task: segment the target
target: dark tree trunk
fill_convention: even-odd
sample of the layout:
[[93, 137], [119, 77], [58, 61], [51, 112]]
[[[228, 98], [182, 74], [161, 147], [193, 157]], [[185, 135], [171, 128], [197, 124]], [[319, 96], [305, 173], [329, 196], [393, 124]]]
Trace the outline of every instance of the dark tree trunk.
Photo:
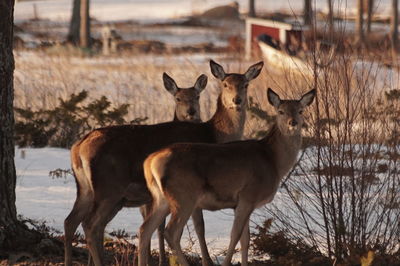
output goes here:
[[12, 51], [13, 39], [13, 17], [14, 1], [5, 0], [0, 2], [0, 32], [0, 121], [0, 247], [4, 245], [7, 240], [5, 238], [8, 230], [13, 230], [17, 221], [16, 217], [15, 194], [16, 176], [14, 162], [14, 153], [13, 130], [14, 125], [13, 106], [13, 82], [14, 60]]
[[89, 4], [89, 0], [79, 0], [81, 1], [80, 12], [80, 18], [81, 16], [80, 23], [80, 46], [83, 48], [88, 48], [90, 45], [90, 33]]
[[333, 5], [333, 0], [328, 0], [328, 16], [329, 32], [331, 40], [333, 38], [334, 30], [334, 22]]
[[356, 32], [357, 36], [356, 43], [361, 46], [364, 46], [365, 44], [364, 31], [363, 27], [363, 23], [364, 5], [363, 0], [357, 0], [357, 9], [356, 28]]
[[69, 31], [67, 38], [68, 41], [75, 45], [79, 45], [80, 41], [80, 13], [81, 1], [79, 0], [73, 0], [73, 5], [71, 18], [70, 22]]
[[71, 18], [69, 28], [69, 32], [67, 36], [67, 41], [68, 41], [77, 46], [84, 47], [82, 48], [90, 47], [90, 27], [89, 4], [90, 0], [73, 0], [73, 5]]
[[398, 51], [398, 0], [392, 0], [392, 7], [391, 26], [391, 41], [393, 58], [394, 60], [397, 55]]
[[367, 25], [366, 30], [368, 36], [371, 32], [371, 27], [373, 12], [373, 7], [374, 5], [373, 0], [367, 0], [367, 6], [366, 4], [367, 12], [367, 22], [366, 20]]
[[14, 125], [13, 102], [14, 95], [13, 84], [14, 59], [13, 54], [13, 22], [14, 0], [4, 0], [0, 2], [0, 100], [0, 257], [7, 256], [10, 250], [15, 251], [22, 249], [38, 240], [39, 235], [32, 232], [19, 222], [17, 218], [16, 212], [15, 199], [16, 175], [14, 161], [14, 144], [13, 135]]
[[312, 9], [311, 0], [304, 0], [304, 25], [312, 26]]
[[255, 6], [255, 0], [249, 0], [249, 11], [248, 16], [251, 17], [256, 17]]

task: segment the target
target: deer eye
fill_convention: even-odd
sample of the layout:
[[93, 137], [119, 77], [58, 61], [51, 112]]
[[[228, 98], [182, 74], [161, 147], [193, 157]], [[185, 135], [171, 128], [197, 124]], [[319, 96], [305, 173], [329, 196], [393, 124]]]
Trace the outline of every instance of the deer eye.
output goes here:
[[223, 84], [226, 89], [227, 87], [229, 86], [225, 83]]
[[178, 96], [176, 99], [177, 102], [180, 102], [181, 100]]
[[284, 112], [280, 110], [277, 112], [281, 115], [285, 114], [284, 113]]

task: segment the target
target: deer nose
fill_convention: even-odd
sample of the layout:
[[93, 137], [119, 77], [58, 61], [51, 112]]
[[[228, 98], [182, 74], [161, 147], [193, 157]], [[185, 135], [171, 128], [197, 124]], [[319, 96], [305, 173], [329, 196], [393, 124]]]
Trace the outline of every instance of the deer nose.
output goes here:
[[194, 108], [190, 108], [188, 111], [188, 113], [191, 117], [192, 116], [196, 114], [196, 110]]
[[234, 97], [232, 100], [235, 104], [239, 105], [242, 101], [243, 100], [239, 97]]
[[293, 119], [293, 121], [292, 119], [289, 123], [289, 125], [294, 127], [298, 125], [298, 122], [297, 121]]

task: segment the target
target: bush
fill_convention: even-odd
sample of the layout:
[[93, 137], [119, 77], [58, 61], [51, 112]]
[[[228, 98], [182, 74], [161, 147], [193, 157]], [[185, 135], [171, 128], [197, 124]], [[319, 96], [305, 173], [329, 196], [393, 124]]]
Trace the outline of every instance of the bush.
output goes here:
[[[21, 147], [27, 146], [38, 147], [50, 146], [67, 148], [72, 146], [73, 143], [94, 128], [122, 124], [126, 123], [125, 116], [127, 115], [129, 104], [123, 104], [112, 108], [111, 102], [104, 96], [85, 104], [88, 95], [87, 91], [84, 90], [77, 94], [71, 94], [67, 100], [59, 99], [58, 105], [52, 109], [34, 111], [20, 108], [15, 108], [16, 113], [15, 136], [16, 144]], [[131, 123], [140, 124], [148, 118], [137, 118]]]
[[263, 224], [256, 227], [256, 232], [252, 234], [252, 247], [256, 255], [264, 255], [268, 254], [273, 265], [310, 265], [308, 266], [317, 265], [332, 265], [330, 259], [320, 253], [316, 247], [313, 247], [304, 242], [300, 239], [297, 240], [289, 238], [285, 231], [271, 232], [272, 219], [268, 219], [263, 222]]

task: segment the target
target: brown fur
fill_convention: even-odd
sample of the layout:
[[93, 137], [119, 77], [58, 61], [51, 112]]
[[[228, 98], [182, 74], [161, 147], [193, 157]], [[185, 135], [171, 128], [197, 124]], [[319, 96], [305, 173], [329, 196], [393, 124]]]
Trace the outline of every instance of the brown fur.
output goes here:
[[242, 249], [247, 249], [242, 254], [242, 264], [247, 266], [247, 250], [249, 242], [249, 231], [248, 226], [250, 214], [256, 208], [272, 201], [281, 180], [294, 165], [301, 146], [301, 127], [303, 123], [302, 109], [312, 103], [316, 91], [311, 91], [303, 96], [300, 101], [282, 101], [271, 89], [268, 92], [269, 100], [278, 113], [276, 123], [265, 138], [258, 140], [239, 141], [223, 144], [204, 144], [188, 143], [174, 144], [151, 155], [145, 161], [145, 176], [149, 189], [155, 199], [153, 211], [148, 217], [140, 229], [139, 255], [139, 266], [145, 265], [146, 255], [141, 249], [146, 245], [159, 220], [170, 212], [171, 218], [166, 229], [165, 236], [174, 253], [178, 256], [179, 263], [184, 266], [188, 265], [179, 244], [182, 230], [192, 212], [198, 209], [217, 210], [225, 208], [235, 208], [235, 218], [231, 236], [231, 241], [223, 265], [229, 265], [237, 242], [241, 239]]
[[[66, 265], [71, 265], [71, 243], [73, 234], [81, 221], [84, 229], [90, 253], [96, 266], [102, 264], [102, 246], [105, 226], [117, 213], [123, 207], [138, 207], [151, 201], [151, 196], [146, 187], [143, 172], [143, 161], [151, 153], [174, 142], [197, 142], [214, 143], [220, 141], [229, 141], [231, 136], [237, 136], [237, 132], [244, 126], [236, 123], [234, 127], [222, 131], [226, 133], [227, 139], [220, 135], [215, 122], [211, 120], [205, 123], [171, 122], [154, 125], [131, 125], [115, 126], [98, 129], [90, 133], [82, 140], [72, 147], [71, 156], [73, 163], [73, 168], [79, 188], [77, 198], [73, 209], [65, 221], [65, 231], [66, 239], [65, 244], [66, 254], [65, 259]], [[263, 65], [260, 63], [252, 66], [244, 75], [234, 74], [240, 77], [245, 75], [251, 78], [245, 80], [246, 84], [242, 82], [236, 83], [237, 78], [232, 80], [236, 94], [247, 95], [247, 83], [258, 75]], [[223, 117], [219, 121], [224, 120], [228, 121], [244, 115], [245, 100], [239, 105], [242, 111], [230, 110], [226, 112], [224, 104], [219, 106], [214, 117]], [[211, 65], [218, 65], [218, 73], [224, 76], [223, 80], [231, 76], [224, 73], [222, 67], [212, 61]], [[176, 90], [175, 85], [168, 78], [167, 82], [172, 91]], [[227, 94], [226, 89], [222, 88], [221, 97]], [[84, 190], [86, 194], [81, 194]]]

